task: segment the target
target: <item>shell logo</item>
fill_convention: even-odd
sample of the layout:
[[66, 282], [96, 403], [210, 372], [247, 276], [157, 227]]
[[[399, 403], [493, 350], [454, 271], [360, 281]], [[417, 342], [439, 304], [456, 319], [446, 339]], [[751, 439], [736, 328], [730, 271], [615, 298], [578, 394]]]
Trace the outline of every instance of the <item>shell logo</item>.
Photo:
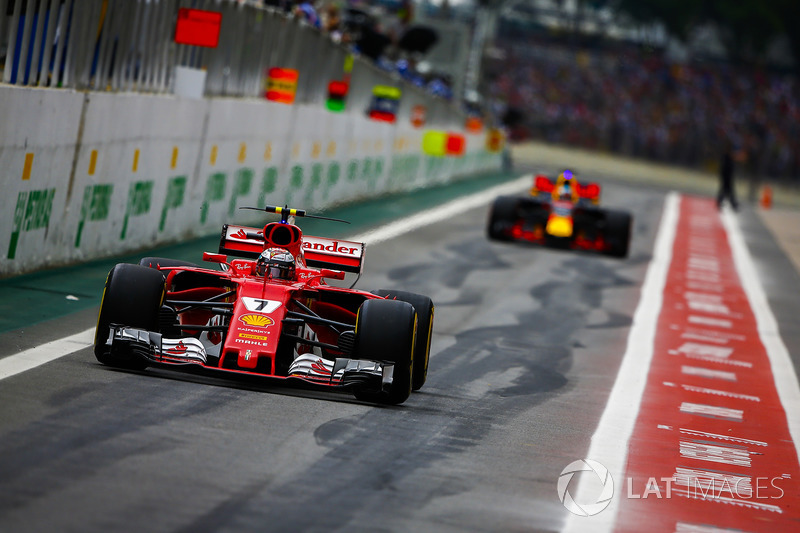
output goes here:
[[248, 325], [252, 326], [261, 327], [265, 327], [269, 326], [273, 324], [273, 320], [266, 316], [257, 314], [247, 314], [239, 317], [239, 320]]

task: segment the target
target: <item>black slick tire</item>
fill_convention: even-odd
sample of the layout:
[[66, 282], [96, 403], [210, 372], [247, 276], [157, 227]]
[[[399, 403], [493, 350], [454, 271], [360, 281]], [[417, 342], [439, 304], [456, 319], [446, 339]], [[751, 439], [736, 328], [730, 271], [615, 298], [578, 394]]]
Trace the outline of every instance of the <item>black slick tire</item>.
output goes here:
[[356, 336], [354, 353], [356, 358], [394, 363], [392, 383], [388, 391], [376, 391], [359, 388], [354, 389], [354, 394], [357, 399], [374, 403], [393, 405], [401, 404], [410, 396], [412, 384], [413, 362], [416, 331], [416, 312], [411, 304], [397, 300], [369, 299], [362, 303], [359, 309], [356, 325]]
[[99, 313], [95, 337], [94, 352], [98, 361], [108, 366], [137, 370], [143, 369], [147, 366], [146, 361], [133, 355], [122, 353], [111, 353], [106, 343], [110, 330], [109, 326], [113, 323], [153, 331], [158, 329], [159, 310], [164, 298], [165, 279], [161, 271], [143, 266], [130, 264], [118, 264], [108, 273]]
[[373, 293], [385, 298], [407, 302], [413, 306], [417, 314], [417, 332], [414, 350], [414, 365], [412, 383], [412, 390], [416, 391], [422, 388], [426, 380], [429, 366], [430, 350], [434, 317], [434, 304], [429, 297], [405, 291], [381, 289]]
[[507, 235], [505, 231], [513, 225], [519, 199], [512, 196], [499, 196], [493, 203], [490, 212], [487, 224], [487, 234], [490, 239], [502, 241], [508, 241], [512, 240], [511, 236]]
[[625, 258], [628, 256], [632, 225], [632, 218], [629, 213], [621, 211], [607, 211], [605, 224], [606, 228], [605, 237], [609, 245], [607, 253], [612, 257], [621, 258]]

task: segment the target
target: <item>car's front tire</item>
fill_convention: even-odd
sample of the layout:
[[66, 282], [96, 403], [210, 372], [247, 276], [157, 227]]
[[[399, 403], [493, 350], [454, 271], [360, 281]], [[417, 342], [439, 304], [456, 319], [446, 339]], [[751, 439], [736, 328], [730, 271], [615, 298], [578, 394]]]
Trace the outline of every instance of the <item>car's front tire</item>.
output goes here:
[[379, 391], [357, 388], [353, 390], [355, 397], [359, 400], [390, 405], [396, 405], [404, 402], [410, 396], [412, 384], [414, 350], [417, 326], [417, 315], [412, 304], [397, 300], [369, 299], [362, 303], [359, 309], [356, 324], [356, 335], [354, 353], [356, 358], [388, 362], [394, 365], [392, 384], [388, 391]]
[[412, 390], [419, 390], [426, 381], [429, 365], [430, 351], [434, 314], [434, 304], [429, 297], [405, 291], [381, 289], [373, 293], [385, 298], [407, 302], [413, 306], [417, 314], [417, 332], [414, 350], [414, 365], [412, 383]]
[[494, 240], [507, 241], [512, 240], [511, 236], [506, 232], [514, 223], [516, 215], [517, 206], [519, 202], [518, 198], [510, 196], [499, 196], [493, 203], [491, 208], [487, 225], [487, 233], [489, 238]]
[[160, 271], [145, 266], [129, 264], [117, 264], [109, 273], [106, 281], [97, 322], [94, 350], [97, 361], [107, 365], [122, 368], [140, 370], [147, 366], [146, 361], [132, 354], [112, 352], [106, 342], [110, 332], [110, 324], [119, 324], [151, 331], [158, 329], [159, 310], [164, 298], [165, 290], [165, 278]]
[[632, 227], [632, 218], [629, 213], [622, 211], [608, 211], [606, 217], [606, 238], [609, 244], [608, 255], [619, 258], [625, 258], [628, 256]]

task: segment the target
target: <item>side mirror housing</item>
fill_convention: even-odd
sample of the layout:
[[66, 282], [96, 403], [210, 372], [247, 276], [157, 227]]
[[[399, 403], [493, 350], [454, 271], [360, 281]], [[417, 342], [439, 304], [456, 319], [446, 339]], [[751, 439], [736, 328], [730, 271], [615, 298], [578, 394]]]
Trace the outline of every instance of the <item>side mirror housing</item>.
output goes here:
[[227, 263], [227, 255], [217, 253], [205, 252], [203, 254], [203, 260], [207, 262], [222, 263]]
[[339, 280], [344, 280], [345, 276], [345, 272], [341, 271], [334, 270], [328, 269], [322, 269], [320, 272], [321, 277], [334, 279]]

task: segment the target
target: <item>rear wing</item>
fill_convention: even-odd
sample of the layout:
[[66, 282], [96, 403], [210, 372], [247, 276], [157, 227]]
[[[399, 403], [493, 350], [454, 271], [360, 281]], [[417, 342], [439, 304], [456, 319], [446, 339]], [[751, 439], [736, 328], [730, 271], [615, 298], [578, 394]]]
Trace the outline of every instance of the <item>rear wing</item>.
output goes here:
[[578, 184], [578, 194], [580, 198], [586, 199], [591, 201], [595, 204], [598, 204], [600, 199], [601, 189], [599, 185], [595, 183], [587, 183], [586, 185]]
[[554, 188], [553, 182], [549, 180], [546, 176], [542, 175], [535, 176], [533, 188], [531, 190], [531, 194], [536, 197], [540, 193], [551, 193]]
[[[598, 204], [600, 199], [601, 189], [599, 185], [592, 182], [586, 184], [582, 184], [572, 179], [572, 186], [575, 193], [575, 199], [583, 199], [590, 200], [593, 204]], [[530, 192], [532, 196], [537, 196], [541, 193], [545, 193], [552, 194], [556, 186], [556, 184], [546, 176], [541, 174], [535, 176], [533, 186]]]
[[361, 274], [365, 250], [365, 243], [320, 237], [304, 236], [302, 246], [305, 259], [308, 266], [319, 268], [326, 268]]
[[[302, 251], [307, 266], [317, 268], [325, 268], [353, 273], [361, 274], [366, 244], [358, 242], [320, 237], [302, 236]], [[264, 249], [263, 229], [234, 225], [224, 225], [222, 230], [219, 249], [219, 253], [232, 256], [256, 259]]]
[[252, 259], [257, 259], [264, 249], [264, 245], [263, 230], [255, 228], [243, 226], [231, 225], [226, 225], [222, 226], [222, 231], [220, 239], [219, 252], [221, 254]]

